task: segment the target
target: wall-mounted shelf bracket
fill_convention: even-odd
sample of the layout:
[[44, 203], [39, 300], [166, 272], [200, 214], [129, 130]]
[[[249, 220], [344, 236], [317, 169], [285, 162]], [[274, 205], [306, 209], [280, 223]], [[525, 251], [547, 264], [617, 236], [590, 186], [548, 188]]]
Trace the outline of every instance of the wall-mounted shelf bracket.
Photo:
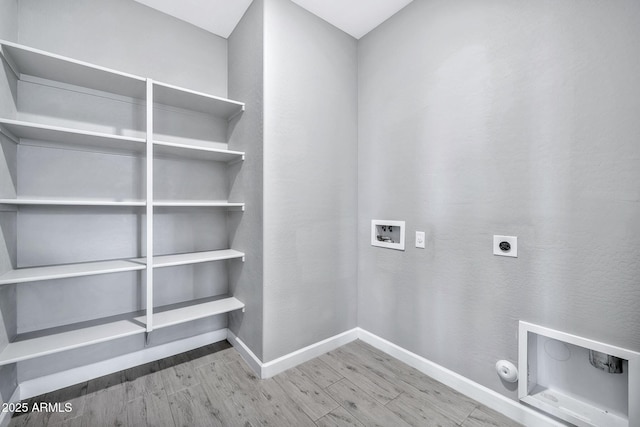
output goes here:
[[17, 137], [4, 126], [0, 125], [0, 132], [16, 144], [19, 144], [20, 142], [19, 138]]
[[244, 153], [241, 157], [236, 160], [235, 160], [228, 162], [228, 165], [230, 166], [243, 162], [245, 160], [245, 156]]
[[2, 45], [0, 45], [0, 55], [6, 62], [11, 70], [17, 78], [20, 78], [21, 74], [19, 71], [19, 68], [13, 60], [13, 59], [8, 53], [6, 48]]
[[242, 114], [245, 110], [245, 106], [243, 105], [242, 105], [240, 110], [233, 114], [228, 118], [227, 122], [230, 122], [237, 117]]

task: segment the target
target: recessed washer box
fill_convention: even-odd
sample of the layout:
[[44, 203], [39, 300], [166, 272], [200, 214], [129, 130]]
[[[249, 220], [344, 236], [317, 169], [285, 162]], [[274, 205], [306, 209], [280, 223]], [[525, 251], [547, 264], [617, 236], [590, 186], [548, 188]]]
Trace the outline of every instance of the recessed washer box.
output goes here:
[[[518, 396], [520, 401], [579, 427], [640, 427], [640, 353], [605, 343], [522, 321], [519, 321], [519, 348], [518, 353], [520, 377], [518, 387]], [[609, 366], [594, 365], [591, 359], [591, 350], [610, 359], [614, 357], [621, 360], [621, 369], [607, 372], [604, 368]]]
[[405, 221], [385, 220], [372, 220], [371, 225], [371, 245], [386, 248], [405, 251]]

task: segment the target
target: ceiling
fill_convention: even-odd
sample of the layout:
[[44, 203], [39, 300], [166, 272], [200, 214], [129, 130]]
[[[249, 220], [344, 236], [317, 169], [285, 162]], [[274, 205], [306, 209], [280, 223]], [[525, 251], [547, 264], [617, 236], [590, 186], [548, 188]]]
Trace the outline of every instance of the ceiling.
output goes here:
[[227, 39], [253, 0], [182, 0], [178, 1], [174, 0], [134, 0], [138, 2], [192, 24]]
[[[297, 4], [347, 33], [358, 39], [376, 27], [412, 1], [413, 0], [291, 0]], [[204, 29], [227, 39], [253, 0], [134, 0], [136, 1]]]

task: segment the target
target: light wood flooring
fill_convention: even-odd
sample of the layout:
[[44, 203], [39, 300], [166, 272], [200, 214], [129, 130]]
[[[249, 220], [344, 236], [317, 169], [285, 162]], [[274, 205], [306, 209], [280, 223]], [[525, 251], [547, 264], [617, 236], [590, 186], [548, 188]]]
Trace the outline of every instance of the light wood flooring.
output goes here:
[[514, 426], [518, 424], [447, 387], [361, 341], [355, 341], [269, 379], [261, 380], [254, 375], [233, 348], [226, 341], [86, 382], [28, 400], [29, 407], [42, 402], [71, 403], [71, 412], [33, 412], [13, 415], [10, 426], [204, 426], [322, 426], [461, 426], [468, 427], [491, 426]]

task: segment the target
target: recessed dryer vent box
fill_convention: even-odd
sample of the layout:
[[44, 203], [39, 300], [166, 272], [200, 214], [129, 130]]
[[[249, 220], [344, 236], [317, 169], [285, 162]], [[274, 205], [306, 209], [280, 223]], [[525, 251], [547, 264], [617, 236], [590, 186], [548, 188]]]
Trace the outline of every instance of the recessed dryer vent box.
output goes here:
[[390, 249], [403, 250], [405, 249], [405, 221], [381, 220], [372, 220], [371, 231], [371, 245]]
[[518, 394], [521, 401], [577, 426], [584, 427], [640, 427], [640, 353], [529, 323], [520, 321], [519, 326], [519, 364], [520, 376]]

